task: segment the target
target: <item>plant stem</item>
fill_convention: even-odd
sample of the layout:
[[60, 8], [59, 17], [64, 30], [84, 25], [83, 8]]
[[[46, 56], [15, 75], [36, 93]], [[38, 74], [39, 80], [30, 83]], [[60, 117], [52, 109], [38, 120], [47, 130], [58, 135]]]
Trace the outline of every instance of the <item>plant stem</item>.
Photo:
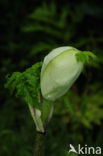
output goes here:
[[45, 137], [46, 134], [44, 133], [37, 132], [36, 139], [35, 139], [34, 152], [34, 156], [42, 156], [43, 148]]

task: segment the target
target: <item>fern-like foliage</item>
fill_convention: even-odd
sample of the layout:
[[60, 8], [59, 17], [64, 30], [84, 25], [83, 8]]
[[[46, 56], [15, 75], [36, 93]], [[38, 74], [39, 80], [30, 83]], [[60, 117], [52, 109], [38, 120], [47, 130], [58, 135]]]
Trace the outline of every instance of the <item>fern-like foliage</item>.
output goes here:
[[11, 94], [15, 93], [14, 94], [18, 97], [20, 96], [21, 97], [25, 100], [26, 103], [31, 105], [35, 107], [36, 108], [40, 109], [40, 105], [39, 103], [38, 96], [40, 89], [40, 71], [42, 64], [42, 62], [40, 62], [33, 65], [33, 66], [29, 68], [25, 71], [22, 73], [18, 72], [14, 72], [11, 77], [7, 77], [7, 82], [4, 87], [9, 89]]
[[[103, 91], [100, 83], [96, 83], [98, 84], [89, 84], [84, 91], [80, 97], [78, 94], [71, 90], [65, 95], [59, 99], [59, 103], [55, 108], [55, 115], [56, 115], [62, 116], [62, 120], [64, 115], [64, 120], [66, 117], [66, 122], [72, 122], [75, 127], [78, 123], [83, 125], [88, 128], [92, 128], [94, 123], [95, 124], [100, 125], [103, 119], [103, 108], [102, 110], [103, 104]], [[74, 97], [76, 98], [73, 98]]]
[[[69, 40], [74, 36], [74, 32], [75, 32], [73, 28], [75, 28], [72, 26], [71, 28], [67, 21], [67, 17], [70, 12], [69, 5], [67, 9], [66, 10], [66, 6], [60, 9], [60, 12], [58, 13], [56, 4], [53, 2], [49, 2], [51, 3], [47, 5], [45, 2], [42, 5], [37, 8], [28, 16], [29, 24], [25, 25], [22, 29], [23, 32], [27, 33], [27, 35], [30, 33], [32, 33], [31, 42], [32, 46], [31, 44], [32, 51], [31, 49], [31, 56], [33, 56], [38, 53], [42, 52], [47, 52], [53, 49], [54, 48], [64, 45], [68, 45]], [[36, 33], [38, 37], [36, 39], [35, 44], [34, 46], [34, 42], [32, 43], [36, 35]], [[58, 39], [58, 43], [57, 41]]]
[[90, 65], [91, 63], [91, 61], [92, 59], [93, 65], [96, 65], [98, 61], [98, 59], [96, 55], [89, 51], [85, 51], [81, 52], [80, 50], [80, 52], [76, 54], [76, 57], [77, 61], [81, 61], [82, 62], [86, 65]]

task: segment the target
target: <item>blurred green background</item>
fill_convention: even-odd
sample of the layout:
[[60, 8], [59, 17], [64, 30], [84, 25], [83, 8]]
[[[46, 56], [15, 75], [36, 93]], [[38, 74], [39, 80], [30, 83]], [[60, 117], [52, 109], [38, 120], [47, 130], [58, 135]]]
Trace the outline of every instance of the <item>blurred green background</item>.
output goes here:
[[0, 133], [0, 156], [32, 156], [36, 130], [27, 105], [22, 100], [10, 95], [8, 90], [4, 89], [4, 84], [6, 81], [5, 77], [7, 74], [11, 74], [16, 71], [20, 71], [21, 72], [37, 62], [43, 60], [44, 57], [51, 49], [62, 46], [73, 46], [81, 50], [90, 50], [99, 57], [99, 66], [86, 68], [86, 72], [82, 74], [67, 94], [56, 102], [54, 114], [49, 126], [44, 147], [43, 156], [68, 156], [67, 152], [69, 149], [69, 144], [73, 144], [76, 148], [77, 144], [92, 146], [98, 146], [103, 148], [103, 77], [103, 48], [102, 44], [103, 40], [103, 4], [96, 0], [92, 1], [88, 0], [77, 1], [73, 0], [63, 1], [54, 0], [46, 1], [29, 0], [25, 1], [15, 0], [7, 1], [9, 0], [0, 1], [1, 6], [0, 11], [0, 60], [1, 67], [0, 70]]

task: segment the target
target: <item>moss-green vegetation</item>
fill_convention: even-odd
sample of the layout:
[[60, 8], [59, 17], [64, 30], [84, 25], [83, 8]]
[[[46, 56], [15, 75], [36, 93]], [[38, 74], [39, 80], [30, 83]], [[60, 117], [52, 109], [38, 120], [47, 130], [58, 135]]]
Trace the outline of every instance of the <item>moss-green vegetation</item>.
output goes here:
[[[1, 26], [0, 64], [1, 62], [0, 77], [0, 122], [0, 156], [29, 156], [33, 155], [33, 146], [35, 138], [35, 127], [27, 106], [24, 101], [10, 95], [4, 87], [5, 81], [6, 83], [5, 75], [10, 74], [10, 76], [13, 72], [20, 71], [20, 73], [15, 73], [13, 77], [18, 76], [18, 80], [23, 72], [37, 62], [40, 62], [48, 52], [54, 48], [66, 45], [75, 47], [81, 50], [91, 51], [99, 58], [99, 65], [87, 67], [85, 73], [81, 75], [68, 93], [56, 102], [54, 114], [49, 126], [44, 147], [43, 156], [63, 156], [67, 156], [69, 145], [71, 142], [76, 147], [78, 143], [84, 144], [88, 144], [88, 146], [101, 146], [102, 148], [103, 142], [103, 75], [103, 49], [102, 45], [103, 39], [102, 32], [103, 28], [102, 23], [103, 6], [97, 1], [78, 1], [78, 3], [74, 0], [70, 2], [69, 1], [61, 3], [57, 1], [41, 2], [32, 0], [23, 2], [19, 0], [17, 1], [9, 1], [3, 0], [1, 8], [1, 18], [0, 22]], [[11, 84], [11, 90], [13, 89]]]

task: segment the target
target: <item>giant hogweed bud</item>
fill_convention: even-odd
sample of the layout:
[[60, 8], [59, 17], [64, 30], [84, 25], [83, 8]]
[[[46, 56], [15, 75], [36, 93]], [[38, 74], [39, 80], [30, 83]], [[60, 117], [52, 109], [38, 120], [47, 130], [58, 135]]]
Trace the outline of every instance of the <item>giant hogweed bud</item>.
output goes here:
[[65, 94], [75, 81], [77, 79], [81, 72], [83, 68], [83, 64], [80, 60], [79, 63], [76, 58], [76, 54], [80, 52], [80, 51], [72, 47], [66, 46], [64, 47], [60, 47], [53, 50], [47, 55], [44, 59], [43, 65], [41, 71], [41, 91], [44, 98], [51, 101], [54, 101], [60, 97]]

